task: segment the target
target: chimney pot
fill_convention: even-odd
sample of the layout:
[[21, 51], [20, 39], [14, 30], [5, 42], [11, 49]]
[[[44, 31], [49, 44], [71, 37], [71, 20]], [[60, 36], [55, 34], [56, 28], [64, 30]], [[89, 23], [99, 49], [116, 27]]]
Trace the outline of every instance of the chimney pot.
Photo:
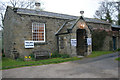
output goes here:
[[39, 9], [40, 9], [40, 5], [42, 5], [38, 2], [35, 2], [35, 6], [37, 7], [34, 8]]

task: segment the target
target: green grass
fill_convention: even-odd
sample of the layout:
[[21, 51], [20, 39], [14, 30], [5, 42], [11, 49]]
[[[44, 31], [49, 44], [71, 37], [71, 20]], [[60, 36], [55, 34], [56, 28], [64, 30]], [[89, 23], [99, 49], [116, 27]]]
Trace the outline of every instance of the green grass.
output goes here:
[[69, 58], [55, 58], [43, 60], [33, 61], [18, 61], [8, 58], [3, 57], [2, 62], [2, 69], [8, 69], [20, 67], [30, 66], [34, 65], [38, 65], [51, 64], [59, 63], [64, 62], [78, 60], [82, 59], [80, 58], [75, 57]]
[[[2, 69], [8, 69], [20, 67], [31, 66], [41, 65], [50, 64], [54, 64], [64, 62], [78, 60], [83, 59], [81, 58], [74, 57], [68, 58], [54, 58], [42, 60], [34, 61], [25, 61], [15, 60], [8, 58], [3, 57], [2, 60]], [[113, 53], [113, 51], [93, 51], [91, 55], [90, 55], [86, 57], [91, 58], [103, 55]], [[119, 58], [118, 60], [120, 60]]]
[[114, 60], [120, 61], [120, 57], [119, 57]]
[[91, 54], [86, 57], [92, 58], [103, 55], [113, 53], [113, 51], [93, 51], [92, 54]]
[[0, 49], [2, 49], [2, 39], [0, 37]]

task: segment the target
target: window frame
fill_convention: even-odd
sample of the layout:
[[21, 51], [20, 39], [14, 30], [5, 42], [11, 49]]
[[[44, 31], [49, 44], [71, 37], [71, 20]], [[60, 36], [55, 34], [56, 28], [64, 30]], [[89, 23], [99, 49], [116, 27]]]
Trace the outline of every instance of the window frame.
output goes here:
[[34, 34], [33, 30], [33, 26], [34, 28], [33, 24], [37, 23], [41, 23], [42, 22], [32, 22], [32, 42], [33, 41], [36, 43], [44, 43], [46, 41], [45, 36], [46, 32], [45, 34], [45, 26], [46, 28], [45, 23], [43, 23], [41, 24], [44, 24], [44, 41], [34, 41], [33, 39], [33, 32]]

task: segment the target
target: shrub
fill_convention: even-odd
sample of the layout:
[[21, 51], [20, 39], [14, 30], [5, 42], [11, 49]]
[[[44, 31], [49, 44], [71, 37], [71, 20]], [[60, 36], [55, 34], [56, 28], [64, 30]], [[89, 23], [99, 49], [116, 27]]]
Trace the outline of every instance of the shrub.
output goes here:
[[54, 52], [53, 53], [51, 57], [52, 58], [58, 58], [59, 57], [63, 58], [67, 58], [71, 57], [67, 54], [60, 54], [56, 51]]
[[120, 48], [119, 48], [115, 51], [120, 51]]
[[17, 58], [16, 61], [24, 61], [24, 59], [22, 58]]
[[31, 56], [31, 60], [35, 60], [35, 57], [33, 53], [32, 53], [28, 56]]
[[61, 57], [61, 56], [56, 50], [54, 53], [53, 51], [51, 58], [54, 58]]
[[2, 57], [5, 57], [4, 50], [3, 48], [2, 51]]
[[61, 54], [61, 57], [64, 58], [68, 58], [71, 57], [67, 54]]
[[6, 54], [2, 53], [2, 57], [5, 57], [5, 55]]
[[101, 51], [104, 44], [104, 41], [107, 35], [108, 35], [106, 31], [100, 31], [99, 29], [92, 32], [92, 43], [93, 41], [92, 45], [92, 49], [95, 51]]

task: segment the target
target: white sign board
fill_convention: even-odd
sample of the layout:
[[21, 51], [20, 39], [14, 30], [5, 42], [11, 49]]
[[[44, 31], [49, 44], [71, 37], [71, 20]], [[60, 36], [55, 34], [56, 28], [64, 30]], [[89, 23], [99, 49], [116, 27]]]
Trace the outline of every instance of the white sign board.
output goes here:
[[34, 48], [34, 41], [26, 41], [24, 42], [25, 48]]
[[76, 41], [77, 43], [76, 39], [71, 39], [71, 44], [72, 46], [76, 46]]
[[87, 44], [90, 45], [92, 44], [92, 39], [91, 38], [87, 38]]

